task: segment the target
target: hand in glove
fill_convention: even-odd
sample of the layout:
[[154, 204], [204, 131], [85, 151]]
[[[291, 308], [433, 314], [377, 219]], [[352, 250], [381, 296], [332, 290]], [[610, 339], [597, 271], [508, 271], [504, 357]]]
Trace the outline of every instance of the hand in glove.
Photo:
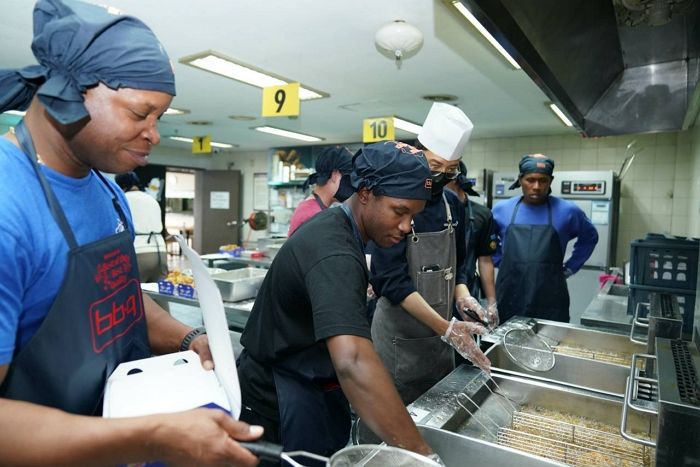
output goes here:
[[486, 312], [475, 297], [470, 296], [468, 297], [460, 297], [456, 299], [456, 306], [459, 313], [463, 320], [467, 322], [474, 322], [475, 320], [471, 317], [462, 311], [466, 308], [470, 309], [476, 313], [480, 318], [482, 322], [487, 322], [487, 316]]
[[500, 323], [500, 321], [496, 301], [487, 306], [486, 312], [487, 316], [487, 320], [489, 323], [489, 329], [492, 330], [496, 328]]
[[491, 364], [489, 360], [481, 351], [474, 340], [471, 335], [476, 334], [482, 335], [486, 332], [486, 328], [479, 324], [472, 322], [459, 321], [453, 317], [444, 336], [442, 336], [442, 340], [452, 346], [461, 356], [480, 368], [488, 374], [490, 374], [490, 370]]

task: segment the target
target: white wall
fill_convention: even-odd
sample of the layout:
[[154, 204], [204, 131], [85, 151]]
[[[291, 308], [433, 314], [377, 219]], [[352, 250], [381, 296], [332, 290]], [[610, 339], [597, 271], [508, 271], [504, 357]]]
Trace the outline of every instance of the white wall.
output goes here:
[[[523, 154], [541, 152], [551, 157], [555, 162], [555, 177], [557, 170], [614, 170], [618, 172], [625, 157], [626, 146], [633, 140], [637, 141], [636, 147], [641, 149], [621, 184], [621, 198], [617, 264], [621, 264], [629, 255], [629, 245], [632, 240], [643, 237], [648, 232], [667, 233], [685, 236], [697, 231], [698, 203], [700, 191], [700, 135], [697, 128], [692, 132], [675, 132], [646, 135], [630, 135], [600, 138], [583, 138], [577, 135], [567, 136], [541, 136], [508, 138], [476, 139], [471, 142], [463, 158], [471, 175], [480, 175], [483, 168], [499, 171], [516, 171], [518, 162]], [[691, 219], [688, 214], [692, 204], [696, 219]]]
[[696, 237], [700, 237], [700, 125], [697, 121], [695, 125], [691, 130], [691, 166], [688, 171], [691, 182], [689, 193], [688, 218], [688, 231], [690, 236]]

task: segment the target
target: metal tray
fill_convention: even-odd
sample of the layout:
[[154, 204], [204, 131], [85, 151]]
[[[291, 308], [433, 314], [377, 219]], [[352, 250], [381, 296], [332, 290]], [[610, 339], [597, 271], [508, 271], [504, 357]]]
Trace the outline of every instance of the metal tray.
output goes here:
[[267, 272], [267, 269], [255, 268], [249, 267], [228, 271], [211, 276], [218, 287], [221, 293], [223, 300], [233, 302], [253, 298], [255, 297]]

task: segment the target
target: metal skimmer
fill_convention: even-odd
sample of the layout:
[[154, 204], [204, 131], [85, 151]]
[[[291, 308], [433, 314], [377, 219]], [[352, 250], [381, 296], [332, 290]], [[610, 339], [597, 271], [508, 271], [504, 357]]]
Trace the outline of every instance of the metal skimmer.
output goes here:
[[499, 444], [575, 466], [605, 465], [636, 466], [649, 466], [651, 457], [649, 448], [625, 440], [617, 434], [601, 431], [522, 412], [514, 412], [510, 429], [502, 427], [498, 431], [498, 440]]

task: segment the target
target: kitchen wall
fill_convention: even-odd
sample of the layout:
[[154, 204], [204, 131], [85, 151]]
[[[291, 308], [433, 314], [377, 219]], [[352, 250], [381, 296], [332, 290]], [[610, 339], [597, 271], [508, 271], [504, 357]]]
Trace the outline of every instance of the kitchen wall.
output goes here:
[[484, 168], [500, 171], [515, 171], [520, 158], [524, 153], [542, 152], [553, 158], [556, 164], [555, 175], [557, 170], [614, 170], [618, 172], [625, 158], [626, 146], [636, 139], [637, 155], [622, 181], [617, 263], [621, 264], [628, 259], [630, 241], [641, 238], [648, 232], [668, 233], [676, 235], [689, 235], [698, 224], [690, 215], [691, 205], [697, 210], [700, 176], [700, 137], [696, 128], [695, 132], [678, 132], [647, 135], [631, 135], [601, 138], [582, 138], [577, 135], [479, 139], [472, 141], [464, 157], [470, 173], [476, 176]]
[[[691, 129], [692, 133], [691, 158], [691, 167], [689, 171], [691, 179], [691, 186], [689, 194], [690, 197], [688, 215], [688, 227], [689, 235], [696, 237], [700, 237], [700, 124], [696, 122], [695, 126]], [[700, 301], [697, 301], [698, 306], [700, 307]]]

